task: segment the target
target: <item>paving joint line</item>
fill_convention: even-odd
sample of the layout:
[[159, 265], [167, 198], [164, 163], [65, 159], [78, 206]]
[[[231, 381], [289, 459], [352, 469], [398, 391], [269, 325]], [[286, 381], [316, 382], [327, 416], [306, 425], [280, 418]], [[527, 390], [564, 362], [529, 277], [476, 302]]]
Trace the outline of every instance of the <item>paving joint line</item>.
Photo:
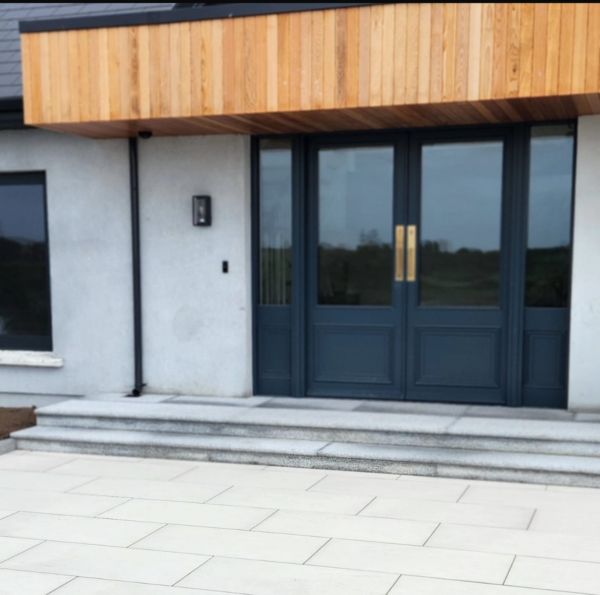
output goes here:
[[212, 555], [207, 557], [209, 558], [198, 565], [198, 566], [181, 578], [171, 585], [171, 587], [176, 587], [180, 583], [190, 576], [204, 565], [215, 557], [216, 556]]
[[[276, 509], [278, 510], [275, 510], [264, 519], [259, 522], [259, 523], [247, 530], [248, 532], [252, 532], [262, 524], [279, 512], [280, 512], [280, 509]], [[256, 531], [257, 533], [261, 531]]]
[[[5, 563], [6, 563], [21, 555], [34, 549], [39, 546], [43, 545], [43, 544], [48, 542], [48, 540], [34, 540], [26, 538], [19, 538], [21, 539], [31, 541], [37, 541], [39, 542], [12, 556], [6, 559], [2, 560], [1, 565], [3, 567]], [[7, 568], [2, 569], [12, 570], [13, 569]]]
[[103, 515], [106, 514], [127, 503], [135, 499], [131, 498], [126, 498], [125, 501], [118, 504], [107, 509], [107, 510], [103, 511], [92, 517], [86, 517], [89, 518], [104, 518], [99, 515]]
[[[441, 526], [442, 525], [441, 521], [440, 523], [438, 523], [436, 527], [426, 540], [422, 545], [421, 547], [426, 547], [428, 542], [430, 541], [433, 536]], [[442, 549], [444, 548], [440, 548], [438, 549]]]
[[[135, 541], [126, 547], [125, 549], [129, 549], [132, 548], [139, 543], [149, 537], [160, 531], [169, 525], [164, 523], [156, 529], [152, 531], [147, 535]], [[127, 522], [132, 522], [130, 521], [124, 521]]]
[[[53, 590], [48, 592], [46, 595], [51, 595], [52, 593], [56, 593], [61, 589], [77, 579], [80, 577], [74, 576], [62, 585]], [[62, 575], [54, 575], [57, 576], [64, 576]]]
[[300, 565], [304, 566], [307, 565], [309, 561], [315, 557], [325, 546], [331, 542], [333, 538], [327, 538], [327, 541], [323, 544], [312, 554]]
[[390, 588], [386, 593], [385, 595], [389, 595], [398, 583], [400, 580], [402, 576], [402, 574], [399, 574], [397, 579], [394, 582]]
[[204, 502], [202, 503], [205, 504], [211, 504], [211, 501], [218, 497], [219, 497], [228, 491], [236, 487], [235, 485], [231, 485], [217, 495], [213, 496]]
[[529, 531], [533, 522], [534, 519], [538, 511], [538, 509], [534, 509], [533, 513], [526, 529], [526, 531]]

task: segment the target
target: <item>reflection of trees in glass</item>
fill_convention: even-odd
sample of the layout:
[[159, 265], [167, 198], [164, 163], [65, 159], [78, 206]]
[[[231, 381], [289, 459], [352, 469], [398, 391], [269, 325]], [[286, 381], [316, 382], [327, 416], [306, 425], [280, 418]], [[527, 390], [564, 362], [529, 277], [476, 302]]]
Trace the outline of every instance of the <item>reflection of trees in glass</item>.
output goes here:
[[570, 268], [571, 254], [570, 247], [563, 246], [554, 248], [528, 248], [527, 255], [526, 300], [526, 307], [550, 307], [563, 308], [568, 306], [570, 278]]
[[445, 251], [438, 241], [424, 241], [421, 246], [420, 265], [420, 305], [434, 307], [455, 306], [498, 307], [500, 299], [500, 254], [498, 250], [490, 251], [462, 248], [455, 252]]
[[261, 268], [261, 286], [260, 291], [262, 305], [287, 305], [291, 303], [292, 279], [292, 246], [288, 243], [283, 243], [283, 246], [278, 248], [268, 247], [262, 247], [260, 260]]
[[389, 306], [392, 302], [392, 276], [393, 248], [391, 244], [382, 242], [377, 229], [361, 231], [360, 242], [355, 249], [323, 243], [319, 247], [319, 304], [324, 305], [360, 305]]
[[0, 316], [0, 334], [20, 336], [48, 336], [50, 332], [50, 304], [47, 280], [47, 250], [44, 242], [19, 241], [0, 237]]

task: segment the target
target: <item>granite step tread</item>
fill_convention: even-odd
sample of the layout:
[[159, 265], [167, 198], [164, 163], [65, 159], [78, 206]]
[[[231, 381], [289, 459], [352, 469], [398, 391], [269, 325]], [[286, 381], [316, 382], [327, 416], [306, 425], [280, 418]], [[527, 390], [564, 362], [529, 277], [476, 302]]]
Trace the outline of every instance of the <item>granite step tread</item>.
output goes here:
[[109, 430], [98, 430], [37, 426], [12, 433], [11, 437], [19, 442], [24, 440], [51, 441], [77, 443], [118, 445], [131, 446], [159, 446], [179, 448], [209, 450], [245, 451], [292, 455], [316, 456], [320, 450], [329, 444], [325, 442], [261, 438], [249, 438], [230, 436], [221, 436], [174, 433], [162, 433], [139, 431]]
[[485, 418], [481, 417], [463, 417], [444, 415], [377, 413], [362, 411], [340, 411], [225, 407], [209, 405], [193, 405], [158, 403], [126, 403], [79, 400], [72, 400], [41, 408], [37, 412], [40, 425], [60, 425], [61, 420], [70, 420], [69, 425], [85, 426], [87, 420], [119, 421], [166, 423], [207, 424], [234, 426], [289, 428], [414, 434], [456, 437], [474, 437], [555, 442], [600, 443], [600, 423], [576, 423], [572, 421]]
[[110, 430], [95, 430], [38, 426], [13, 433], [12, 437], [19, 443], [36, 443], [40, 446], [49, 442], [59, 443], [63, 445], [78, 444], [139, 447], [185, 449], [200, 451], [222, 451], [246, 453], [260, 453], [333, 459], [343, 459], [448, 465], [487, 469], [501, 469], [600, 476], [600, 458], [558, 455], [527, 454], [506, 452], [400, 446], [392, 446], [344, 443], [323, 443], [310, 441], [257, 438], [250, 438]]

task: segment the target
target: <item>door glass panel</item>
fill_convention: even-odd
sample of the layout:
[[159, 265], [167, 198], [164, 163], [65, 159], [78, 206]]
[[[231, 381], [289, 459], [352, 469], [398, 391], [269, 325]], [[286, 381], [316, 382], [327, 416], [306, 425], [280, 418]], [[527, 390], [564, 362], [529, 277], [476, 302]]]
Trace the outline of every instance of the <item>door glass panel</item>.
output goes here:
[[287, 139], [281, 140], [261, 140], [259, 160], [260, 214], [260, 305], [287, 305], [291, 304], [292, 276], [292, 159], [291, 141]]
[[570, 281], [572, 197], [574, 146], [574, 125], [532, 126], [531, 137], [527, 260], [526, 291], [526, 307], [549, 307], [560, 308], [567, 307]]
[[393, 261], [393, 199], [394, 149], [390, 146], [323, 149], [319, 150], [319, 262], [318, 303], [322, 305], [387, 306], [392, 305]]
[[500, 303], [500, 264], [503, 158], [503, 143], [499, 141], [485, 142], [427, 144], [422, 147], [421, 227], [420, 232], [420, 305], [427, 307], [498, 307]]

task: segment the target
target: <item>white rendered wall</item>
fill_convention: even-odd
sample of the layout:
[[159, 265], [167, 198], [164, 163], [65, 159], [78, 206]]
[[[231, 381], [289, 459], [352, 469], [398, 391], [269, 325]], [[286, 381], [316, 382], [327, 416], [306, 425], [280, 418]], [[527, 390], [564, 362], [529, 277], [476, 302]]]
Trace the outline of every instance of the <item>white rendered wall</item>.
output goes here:
[[102, 391], [117, 392], [130, 390], [132, 385], [131, 258], [128, 151], [126, 141], [96, 141], [37, 130], [0, 131], [0, 172], [46, 171], [50, 257], [54, 353], [65, 361], [63, 368], [0, 366], [0, 393], [70, 394], [75, 395]]
[[600, 115], [581, 117], [579, 120], [575, 196], [574, 245], [570, 343], [569, 410], [600, 410]]
[[[156, 138], [139, 141], [144, 349], [144, 379], [147, 384], [146, 392], [220, 396], [248, 396], [252, 389], [252, 343], [250, 173], [249, 138], [238, 136]], [[192, 222], [192, 195], [212, 195], [213, 223], [211, 227], [193, 227]], [[229, 261], [229, 274], [222, 273], [222, 261]]]

